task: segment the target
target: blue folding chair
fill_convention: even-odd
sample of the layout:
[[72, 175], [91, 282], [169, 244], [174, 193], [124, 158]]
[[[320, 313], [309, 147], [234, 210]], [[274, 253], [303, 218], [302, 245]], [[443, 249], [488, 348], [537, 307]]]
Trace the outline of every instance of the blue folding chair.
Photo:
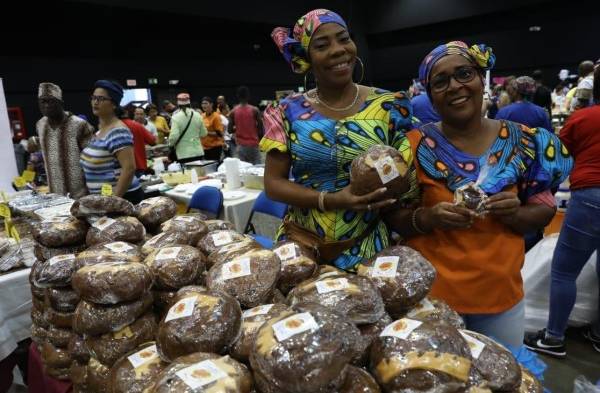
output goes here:
[[223, 196], [221, 192], [218, 188], [210, 186], [202, 186], [195, 191], [188, 206], [187, 213], [192, 209], [196, 209], [213, 214], [215, 218], [219, 217], [223, 208]]
[[287, 204], [269, 199], [263, 190], [259, 195], [255, 202], [246, 226], [244, 233], [249, 235], [265, 248], [271, 249], [273, 245], [273, 240], [265, 236], [257, 234], [254, 226], [252, 223], [252, 219], [255, 213], [257, 212], [272, 216], [281, 219], [285, 218], [288, 208]]

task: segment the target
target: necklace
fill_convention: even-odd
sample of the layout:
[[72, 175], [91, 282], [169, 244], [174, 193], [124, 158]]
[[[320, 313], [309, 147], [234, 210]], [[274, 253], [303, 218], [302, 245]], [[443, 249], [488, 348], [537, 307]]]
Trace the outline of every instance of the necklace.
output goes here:
[[355, 96], [352, 102], [352, 103], [345, 107], [341, 108], [337, 108], [329, 105], [323, 100], [319, 97], [318, 87], [316, 90], [316, 93], [315, 102], [322, 105], [328, 109], [335, 112], [342, 112], [346, 111], [355, 106], [358, 100], [359, 96], [359, 86], [356, 84], [354, 84], [356, 91]]

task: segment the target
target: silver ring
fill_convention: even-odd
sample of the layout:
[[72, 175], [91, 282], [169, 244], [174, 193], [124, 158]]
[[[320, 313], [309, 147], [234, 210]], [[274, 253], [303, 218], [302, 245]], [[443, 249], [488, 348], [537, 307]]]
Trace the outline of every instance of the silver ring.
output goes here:
[[370, 211], [371, 211], [371, 204], [368, 204], [367, 206], [367, 210]]

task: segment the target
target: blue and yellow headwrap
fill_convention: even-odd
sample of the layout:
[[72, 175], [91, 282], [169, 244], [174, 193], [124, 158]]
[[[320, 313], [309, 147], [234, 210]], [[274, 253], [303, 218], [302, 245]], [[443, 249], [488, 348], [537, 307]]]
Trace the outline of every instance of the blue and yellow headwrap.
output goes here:
[[345, 21], [336, 13], [325, 9], [316, 9], [301, 17], [297, 22], [292, 30], [282, 27], [275, 28], [271, 34], [272, 38], [287, 62], [291, 65], [293, 72], [302, 74], [306, 72], [310, 69], [310, 62], [308, 56], [308, 49], [312, 36], [319, 26], [326, 23], [335, 23], [347, 29]]

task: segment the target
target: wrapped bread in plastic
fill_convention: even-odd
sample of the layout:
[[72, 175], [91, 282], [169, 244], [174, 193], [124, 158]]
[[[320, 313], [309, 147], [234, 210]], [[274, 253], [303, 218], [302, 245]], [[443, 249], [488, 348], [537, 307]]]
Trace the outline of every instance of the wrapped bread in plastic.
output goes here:
[[70, 380], [70, 367], [64, 368], [56, 368], [45, 365], [44, 365], [43, 369], [44, 373], [45, 374], [55, 379], [66, 381]]
[[50, 307], [46, 307], [44, 311], [44, 317], [48, 322], [50, 324], [60, 328], [71, 329], [74, 317], [74, 312], [62, 312], [54, 310]]
[[209, 232], [208, 228], [204, 221], [205, 217], [204, 215], [192, 214], [187, 214], [185, 215], [175, 216], [161, 225], [161, 232], [183, 232], [190, 235], [190, 245], [196, 245], [199, 240]]
[[[257, 392], [264, 393], [288, 393], [289, 390], [276, 386], [273, 382], [258, 369], [253, 369], [253, 374], [256, 390]], [[339, 393], [341, 387], [346, 379], [348, 369], [347, 365], [339, 375], [325, 386], [310, 392], [315, 393]]]
[[177, 212], [177, 205], [171, 198], [159, 196], [157, 197], [146, 199], [140, 202], [135, 208], [135, 215], [149, 231], [153, 232], [159, 228], [161, 224], [175, 216]]
[[262, 249], [262, 246], [253, 239], [248, 236], [241, 241], [229, 244], [210, 254], [207, 259], [207, 270], [217, 263], [229, 261], [248, 252], [253, 250]]
[[385, 303], [386, 309], [393, 318], [398, 318], [412, 308], [428, 294], [435, 278], [436, 273], [435, 269], [417, 250], [404, 246], [392, 246], [378, 253], [370, 260], [358, 266], [357, 275], [368, 277], [378, 288]]
[[205, 392], [224, 393], [251, 393], [253, 385], [252, 375], [246, 366], [227, 356], [222, 356], [212, 353], [199, 352], [177, 358], [156, 377], [155, 384], [149, 393], [201, 393]]
[[131, 301], [138, 299], [144, 294], [148, 292], [153, 282], [153, 276], [150, 268], [141, 263], [117, 262], [107, 262], [83, 267], [73, 274], [72, 279], [72, 287], [79, 295], [81, 299], [98, 304], [103, 304], [107, 305]]
[[48, 341], [48, 340], [47, 336], [48, 332], [46, 328], [42, 326], [37, 325], [36, 323], [32, 323], [31, 328], [31, 340], [36, 344], [39, 346], [44, 345], [42, 344]]
[[315, 392], [331, 385], [333, 381], [340, 379], [346, 366], [355, 354], [355, 341], [359, 339], [359, 330], [345, 318], [327, 308], [317, 304], [306, 303], [293, 306], [263, 324], [258, 331], [250, 358], [252, 368], [278, 389], [291, 393]]
[[315, 275], [318, 265], [314, 252], [308, 248], [296, 242], [288, 241], [283, 241], [274, 245], [273, 250], [279, 257], [281, 261], [281, 274], [278, 285], [278, 289], [286, 296], [291, 289], [303, 281], [307, 280]]
[[157, 235], [153, 237], [144, 243], [142, 247], [142, 252], [145, 256], [160, 248], [178, 245], [190, 245], [190, 234], [185, 232], [175, 231], [170, 232], [164, 232]]
[[398, 149], [384, 145], [374, 145], [353, 160], [350, 169], [350, 182], [351, 192], [355, 195], [365, 195], [373, 192], [383, 187], [387, 188], [385, 195], [386, 198], [393, 198], [405, 193], [410, 189], [409, 166], [405, 161]]
[[143, 240], [146, 234], [146, 229], [138, 219], [134, 217], [119, 217], [115, 218], [103, 217], [94, 222], [91, 226], [86, 237], [86, 245], [92, 246], [100, 243], [122, 241], [132, 243], [137, 243]]
[[101, 363], [96, 359], [92, 357], [89, 361], [87, 367], [87, 382], [86, 384], [88, 388], [90, 393], [107, 393], [111, 392], [110, 377], [110, 368], [105, 365]]
[[45, 290], [46, 298], [48, 302], [52, 308], [58, 311], [65, 312], [74, 312], [78, 304], [80, 299], [76, 292], [70, 287], [64, 287], [62, 288], [48, 288]]
[[87, 364], [89, 360], [91, 355], [85, 343], [84, 337], [80, 335], [74, 334], [71, 338], [67, 347], [70, 354], [72, 358], [75, 362], [79, 362], [83, 364]]
[[173, 300], [177, 294], [177, 290], [162, 290], [154, 289], [152, 291], [154, 302], [154, 307], [161, 319], [168, 310], [173, 304]]
[[143, 257], [139, 248], [139, 247], [133, 244], [121, 241], [115, 242], [108, 242], [97, 244], [78, 254], [76, 260], [76, 264], [78, 268], [103, 262], [143, 262]]
[[76, 246], [53, 248], [49, 248], [36, 243], [34, 247], [34, 255], [38, 260], [43, 262], [48, 260], [55, 256], [69, 254], [77, 254], [87, 248], [87, 244], [76, 245]]
[[385, 313], [384, 303], [378, 290], [368, 278], [349, 274], [313, 278], [301, 283], [290, 291], [287, 297], [287, 304], [292, 305], [300, 303], [312, 302], [320, 304], [329, 308], [348, 318], [352, 322], [356, 324], [362, 324], [375, 323], [383, 317]]
[[454, 197], [454, 203], [459, 206], [466, 207], [466, 208], [474, 211], [479, 214], [485, 212], [485, 203], [487, 199], [487, 195], [479, 186], [474, 183], [469, 183], [469, 184], [462, 186], [455, 190]]
[[235, 227], [231, 222], [222, 220], [214, 219], [212, 220], [205, 220], [205, 224], [206, 224], [209, 232], [220, 230], [235, 230]]
[[252, 308], [265, 302], [272, 297], [280, 272], [280, 261], [276, 254], [269, 250], [264, 250], [251, 251], [238, 258], [225, 262], [215, 264], [208, 272], [206, 283], [209, 289], [223, 291], [235, 297], [244, 308]]
[[120, 197], [114, 196], [88, 195], [76, 200], [71, 207], [71, 214], [76, 217], [83, 218], [99, 216], [130, 216], [134, 214], [134, 207], [132, 203]]
[[339, 390], [339, 393], [380, 393], [381, 391], [379, 386], [373, 377], [366, 371], [361, 368], [352, 366], [348, 366], [346, 376], [344, 383]]
[[65, 255], [56, 256], [47, 261], [36, 268], [36, 276], [34, 277], [36, 286], [45, 288], [50, 287], [68, 287], [71, 283], [71, 276], [76, 271], [75, 262], [75, 254], [67, 254]]
[[544, 393], [544, 388], [540, 382], [530, 371], [525, 368], [521, 366], [521, 375], [522, 375], [520, 387], [512, 391], [511, 393]]
[[199, 241], [197, 246], [205, 255], [209, 255], [214, 252], [227, 245], [238, 242], [243, 241], [246, 237], [238, 233], [233, 230], [217, 230], [210, 232], [206, 235]]
[[147, 313], [129, 325], [115, 332], [107, 333], [100, 336], [87, 336], [85, 339], [85, 344], [91, 355], [103, 364], [110, 367], [122, 356], [134, 349], [145, 342], [154, 340], [157, 327], [155, 317], [153, 313]]
[[40, 298], [33, 296], [32, 297], [32, 309], [37, 311], [44, 312], [45, 312], [46, 308], [48, 308], [46, 303], [45, 298], [40, 299]]
[[131, 302], [117, 304], [110, 306], [100, 305], [85, 301], [81, 301], [76, 309], [73, 320], [73, 330], [79, 334], [94, 335], [98, 335], [116, 331], [132, 323], [152, 306], [153, 300], [152, 295], [148, 293], [141, 298]]
[[84, 244], [88, 228], [88, 223], [71, 216], [68, 217], [55, 217], [42, 221], [37, 225], [33, 227], [33, 235], [35, 240], [46, 247], [56, 248]]
[[519, 388], [522, 379], [520, 366], [510, 351], [490, 338], [481, 334], [467, 330], [459, 330], [469, 346], [473, 360], [472, 365], [477, 371], [487, 382], [487, 386], [493, 391], [511, 391]]
[[357, 326], [360, 332], [360, 339], [355, 342], [356, 346], [356, 356], [352, 359], [352, 364], [361, 367], [367, 365], [369, 359], [371, 347], [373, 342], [387, 326], [393, 322], [393, 320], [389, 315], [385, 314], [378, 322], [371, 324], [363, 324]]
[[316, 273], [315, 278], [337, 277], [340, 276], [342, 277], [349, 273], [330, 265], [320, 265]]
[[73, 393], [80, 392], [89, 392], [90, 390], [87, 384], [88, 377], [87, 376], [87, 366], [89, 359], [84, 362], [81, 362], [74, 360], [71, 366], [70, 371], [71, 381], [73, 385]]
[[185, 245], [181, 246], [175, 246], [156, 249], [147, 256], [144, 262], [151, 270], [154, 275], [157, 286], [163, 289], [175, 289], [195, 283], [198, 278], [205, 270], [205, 258], [201, 252], [193, 247]]
[[31, 313], [31, 317], [32, 323], [36, 324], [42, 327], [47, 328], [49, 327], [49, 324], [45, 317], [44, 312], [36, 309], [32, 308]]
[[47, 331], [47, 337], [48, 341], [57, 348], [61, 348], [64, 349], [68, 348], [69, 343], [71, 339], [76, 335], [71, 329], [66, 329], [60, 328], [50, 325]]
[[469, 384], [472, 360], [469, 345], [458, 330], [446, 324], [432, 324], [406, 318], [395, 321], [384, 329], [380, 336], [375, 339], [372, 345], [369, 369], [385, 392], [402, 392], [455, 392], [464, 391]]
[[275, 316], [288, 309], [287, 305], [283, 304], [266, 304], [244, 311], [242, 315], [242, 328], [240, 336], [231, 349], [230, 355], [236, 359], [244, 363], [248, 363], [250, 354], [253, 348], [255, 338], [259, 328], [261, 327], [263, 323]]
[[67, 349], [57, 348], [53, 345], [47, 342], [41, 345], [41, 357], [45, 365], [52, 368], [57, 369], [69, 369], [72, 361], [70, 354]]
[[141, 345], [132, 351], [122, 357], [112, 366], [110, 374], [111, 388], [111, 393], [142, 393], [147, 392], [153, 386], [157, 375], [168, 365], [160, 359], [155, 342], [151, 341]]
[[172, 361], [177, 357], [196, 352], [205, 352], [224, 353], [238, 339], [241, 328], [241, 309], [235, 298], [223, 292], [187, 289], [178, 294], [173, 305], [160, 323], [156, 340], [161, 358], [167, 361]]
[[445, 323], [458, 329], [464, 329], [465, 325], [464, 321], [458, 313], [452, 309], [443, 301], [439, 299], [428, 297], [426, 297], [418, 303], [405, 315], [406, 317], [432, 323]]
[[43, 300], [45, 297], [45, 288], [37, 285], [36, 283], [36, 279], [43, 265], [45, 262], [38, 260], [32, 265], [28, 278], [30, 285], [32, 296], [38, 299]]

